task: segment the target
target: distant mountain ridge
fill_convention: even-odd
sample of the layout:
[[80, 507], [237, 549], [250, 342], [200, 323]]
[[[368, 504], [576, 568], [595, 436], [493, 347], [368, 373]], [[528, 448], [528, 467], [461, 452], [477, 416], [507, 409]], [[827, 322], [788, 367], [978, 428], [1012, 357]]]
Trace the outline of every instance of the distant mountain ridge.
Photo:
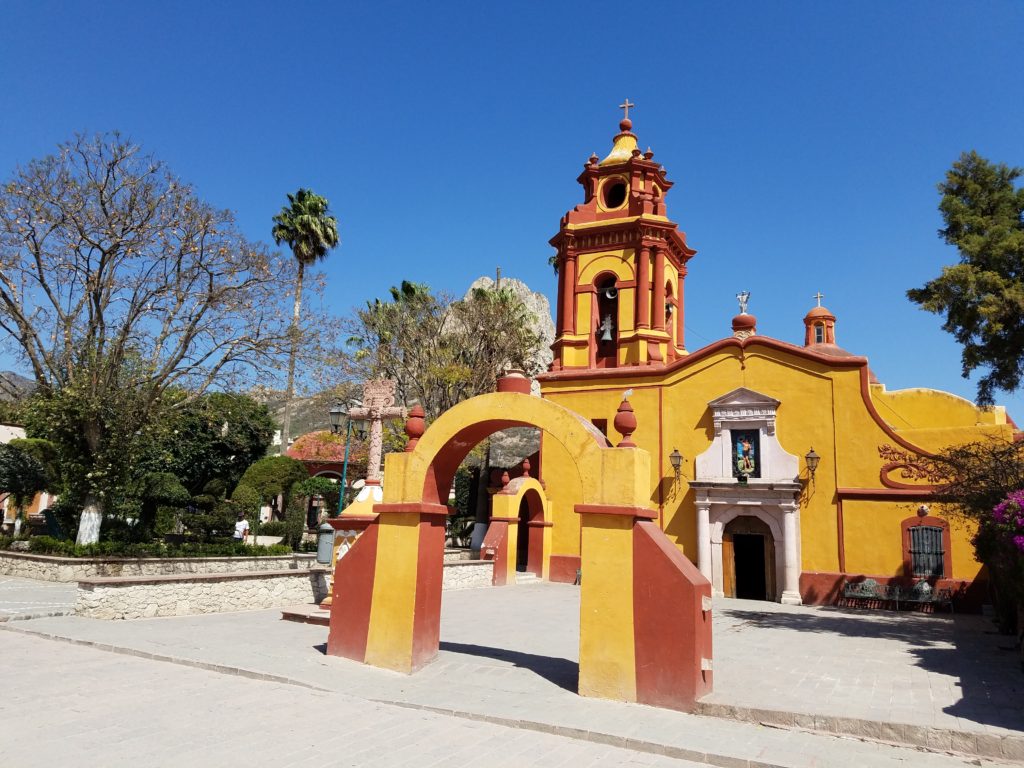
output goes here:
[[7, 402], [12, 402], [18, 400], [32, 392], [35, 388], [35, 382], [32, 380], [12, 371], [0, 371], [0, 401]]

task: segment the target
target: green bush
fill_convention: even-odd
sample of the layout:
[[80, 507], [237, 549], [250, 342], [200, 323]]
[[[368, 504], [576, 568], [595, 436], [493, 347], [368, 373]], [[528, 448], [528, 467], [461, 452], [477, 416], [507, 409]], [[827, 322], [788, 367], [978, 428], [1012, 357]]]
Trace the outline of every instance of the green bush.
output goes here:
[[238, 511], [243, 508], [231, 501], [224, 500], [219, 502], [209, 511], [199, 511], [183, 516], [183, 522], [189, 532], [199, 537], [206, 542], [211, 542], [218, 538], [229, 537], [233, 535]]
[[259, 531], [259, 536], [285, 536], [287, 532], [287, 524], [283, 521], [272, 521], [260, 524]]
[[283, 544], [289, 545], [291, 549], [298, 551], [302, 541], [302, 536], [306, 526], [307, 499], [303, 496], [295, 496], [289, 499], [284, 521], [285, 531]]
[[261, 505], [261, 498], [258, 492], [250, 486], [243, 484], [239, 484], [232, 493], [231, 500], [237, 504], [250, 519], [255, 519], [255, 515], [259, 512]]
[[[34, 553], [72, 557], [95, 557], [99, 556], [131, 558], [150, 557], [201, 557], [246, 556], [251, 557], [285, 555], [291, 553], [291, 548], [280, 545], [262, 547], [236, 542], [187, 542], [179, 544], [169, 544], [162, 542], [134, 543], [119, 541], [104, 541], [94, 544], [80, 545], [46, 536], [38, 536], [30, 539], [30, 551]], [[11, 541], [8, 537], [1, 537], [0, 548], [8, 548]]]

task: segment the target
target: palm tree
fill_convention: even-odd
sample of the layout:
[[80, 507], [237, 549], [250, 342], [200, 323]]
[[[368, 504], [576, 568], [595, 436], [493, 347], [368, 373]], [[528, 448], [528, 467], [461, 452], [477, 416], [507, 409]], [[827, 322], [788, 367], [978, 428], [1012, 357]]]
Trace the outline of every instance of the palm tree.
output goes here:
[[326, 258], [328, 251], [338, 245], [339, 239], [336, 218], [328, 213], [329, 201], [309, 190], [301, 188], [293, 195], [288, 193], [288, 203], [273, 219], [274, 225], [272, 235], [276, 244], [287, 243], [298, 263], [291, 338], [284, 419], [282, 430], [282, 454], [287, 451], [290, 434], [291, 408], [294, 391], [294, 374], [298, 342], [304, 269]]

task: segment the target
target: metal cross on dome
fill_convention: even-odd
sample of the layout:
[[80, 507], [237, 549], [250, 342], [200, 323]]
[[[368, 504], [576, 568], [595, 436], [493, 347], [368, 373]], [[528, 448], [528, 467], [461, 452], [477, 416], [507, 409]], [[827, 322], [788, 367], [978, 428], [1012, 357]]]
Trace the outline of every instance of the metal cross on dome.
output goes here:
[[821, 300], [823, 299], [824, 295], [819, 291], [813, 296], [817, 301], [817, 306], [821, 308]]
[[629, 109], [635, 107], [636, 105], [630, 102], [628, 98], [627, 98], [624, 103], [619, 105], [619, 109], [620, 108], [624, 109], [624, 119], [629, 119]]

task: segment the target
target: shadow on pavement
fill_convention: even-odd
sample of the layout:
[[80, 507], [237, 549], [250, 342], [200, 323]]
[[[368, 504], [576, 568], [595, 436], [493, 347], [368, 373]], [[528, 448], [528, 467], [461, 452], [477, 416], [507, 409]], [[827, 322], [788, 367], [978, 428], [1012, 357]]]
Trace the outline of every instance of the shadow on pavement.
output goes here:
[[1024, 678], [1015, 653], [999, 649], [1012, 639], [992, 633], [990, 623], [980, 616], [959, 614], [942, 616], [874, 611], [858, 611], [829, 607], [805, 613], [763, 611], [718, 607], [718, 614], [742, 623], [726, 630], [775, 629], [901, 641], [910, 646], [907, 650], [921, 669], [955, 679], [962, 695], [959, 701], [942, 709], [947, 714], [980, 724], [1016, 730], [1024, 730]]
[[715, 610], [718, 615], [732, 618], [757, 628], [794, 630], [802, 632], [831, 633], [844, 636], [900, 640], [917, 646], [929, 646], [936, 643], [951, 641], [954, 628], [954, 617], [925, 614], [903, 614], [892, 612], [861, 611], [857, 613], [834, 607], [822, 607], [808, 613], [762, 611], [719, 607]]
[[990, 648], [982, 648], [968, 639], [968, 643], [957, 642], [957, 648], [926, 648], [912, 649], [911, 653], [917, 658], [917, 664], [927, 670], [957, 678], [962, 698], [955, 704], [942, 708], [948, 714], [969, 721], [1002, 728], [1024, 731], [1024, 709], [1021, 704], [1024, 699], [1024, 676], [1016, 663], [1017, 653], [1014, 649], [999, 651], [994, 641]]
[[539, 676], [568, 691], [575, 693], [578, 688], [579, 667], [577, 662], [562, 658], [545, 656], [479, 645], [440, 641], [440, 650], [512, 663], [514, 666], [530, 670]]

